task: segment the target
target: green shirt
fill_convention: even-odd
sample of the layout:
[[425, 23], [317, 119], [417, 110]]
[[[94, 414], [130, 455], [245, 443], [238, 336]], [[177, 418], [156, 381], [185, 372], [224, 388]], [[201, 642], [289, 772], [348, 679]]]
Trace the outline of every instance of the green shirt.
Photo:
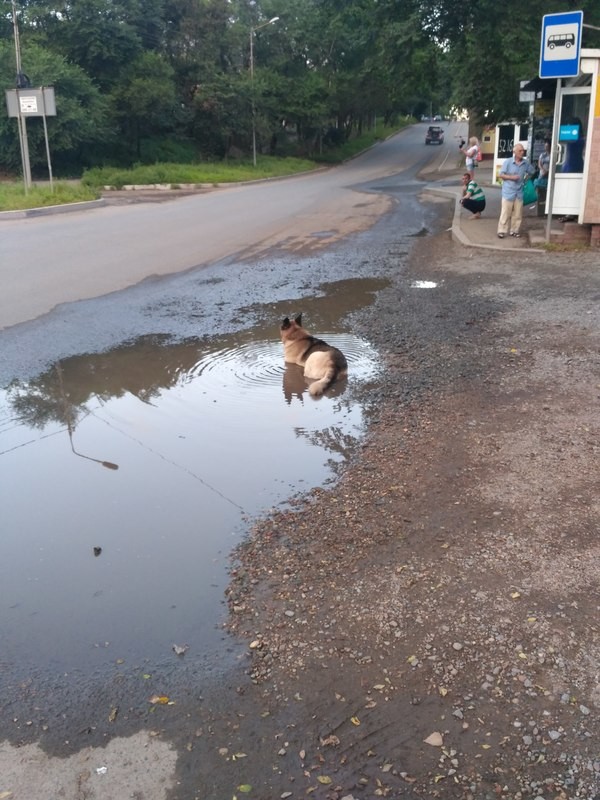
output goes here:
[[466, 193], [474, 200], [484, 200], [485, 198], [483, 191], [475, 181], [471, 180], [468, 184], [466, 189]]

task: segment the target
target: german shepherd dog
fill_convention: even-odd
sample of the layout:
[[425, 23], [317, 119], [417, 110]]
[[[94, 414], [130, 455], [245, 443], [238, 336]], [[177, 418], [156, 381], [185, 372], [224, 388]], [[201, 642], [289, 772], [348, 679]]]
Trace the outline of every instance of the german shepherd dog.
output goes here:
[[280, 327], [280, 333], [284, 348], [284, 357], [286, 362], [299, 365], [304, 368], [304, 374], [306, 379], [311, 381], [308, 390], [311, 396], [316, 397], [321, 396], [338, 378], [346, 375], [348, 366], [345, 356], [340, 350], [309, 334], [302, 326], [302, 314], [298, 314], [292, 321], [287, 316], [283, 320]]

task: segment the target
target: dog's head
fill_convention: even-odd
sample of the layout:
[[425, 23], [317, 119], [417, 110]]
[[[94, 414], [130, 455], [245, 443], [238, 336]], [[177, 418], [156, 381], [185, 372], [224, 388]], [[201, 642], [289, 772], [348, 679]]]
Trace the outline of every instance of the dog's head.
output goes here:
[[282, 321], [280, 327], [280, 333], [283, 341], [293, 338], [296, 331], [303, 331], [302, 326], [302, 314], [300, 313], [290, 321], [290, 317], [285, 317]]

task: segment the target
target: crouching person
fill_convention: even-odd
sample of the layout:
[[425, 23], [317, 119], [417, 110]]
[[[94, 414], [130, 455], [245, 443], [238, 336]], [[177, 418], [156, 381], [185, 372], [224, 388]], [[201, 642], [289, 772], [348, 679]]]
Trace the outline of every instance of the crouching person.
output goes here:
[[486, 206], [486, 202], [484, 193], [480, 186], [471, 177], [470, 173], [465, 173], [462, 178], [463, 190], [463, 195], [460, 201], [463, 207], [472, 213], [473, 216], [469, 219], [479, 219]]

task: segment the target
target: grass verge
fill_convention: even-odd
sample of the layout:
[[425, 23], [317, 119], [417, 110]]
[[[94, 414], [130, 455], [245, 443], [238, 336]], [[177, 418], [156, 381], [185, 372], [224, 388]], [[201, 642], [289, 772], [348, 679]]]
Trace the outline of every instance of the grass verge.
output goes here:
[[54, 191], [50, 191], [50, 186], [33, 186], [26, 194], [22, 183], [10, 181], [11, 182], [0, 182], [0, 211], [20, 210], [72, 203], [90, 201], [98, 198], [98, 192], [91, 188], [77, 183], [66, 183], [58, 182], [54, 183]]
[[137, 165], [130, 169], [123, 169], [106, 167], [87, 170], [82, 177], [82, 183], [88, 187], [98, 189], [108, 186], [119, 189], [126, 185], [140, 185], [169, 184], [173, 185], [226, 183], [255, 180], [289, 175], [314, 169], [318, 166], [314, 161], [296, 158], [279, 158], [262, 156], [257, 159], [256, 167], [249, 161], [223, 162], [192, 164], [162, 163], [147, 165]]

